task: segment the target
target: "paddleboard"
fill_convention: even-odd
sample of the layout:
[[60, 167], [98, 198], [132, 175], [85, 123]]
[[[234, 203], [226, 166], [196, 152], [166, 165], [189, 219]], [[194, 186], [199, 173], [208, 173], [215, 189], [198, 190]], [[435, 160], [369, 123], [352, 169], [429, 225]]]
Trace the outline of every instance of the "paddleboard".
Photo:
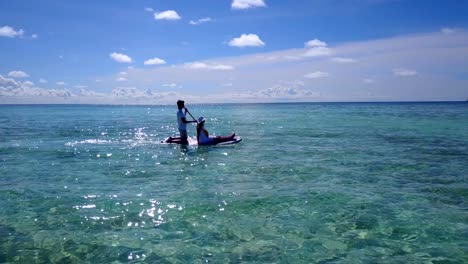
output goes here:
[[[242, 137], [238, 136], [236, 136], [231, 140], [223, 142], [216, 144], [209, 145], [209, 146], [224, 145], [229, 145], [238, 143], [242, 141]], [[180, 144], [180, 141], [176, 140], [179, 138], [169, 137], [161, 141], [161, 143], [168, 144]], [[197, 140], [189, 137], [188, 139], [189, 145], [198, 145]]]
[[216, 144], [214, 145], [227, 145], [239, 143], [241, 140], [242, 142], [242, 137], [238, 136], [236, 136], [231, 140], [227, 141]]
[[[181, 139], [178, 137], [168, 137], [161, 141], [161, 143], [166, 144], [181, 144], [179, 140]], [[189, 144], [187, 145], [198, 145], [196, 138], [188, 137], [188, 139], [187, 139]]]

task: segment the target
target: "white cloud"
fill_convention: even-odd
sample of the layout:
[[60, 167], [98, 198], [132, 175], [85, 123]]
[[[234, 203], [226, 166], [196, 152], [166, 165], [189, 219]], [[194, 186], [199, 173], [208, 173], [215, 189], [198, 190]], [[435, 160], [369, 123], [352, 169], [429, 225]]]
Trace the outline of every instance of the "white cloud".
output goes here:
[[307, 48], [320, 47], [325, 47], [327, 46], [326, 42], [324, 42], [318, 39], [312, 39], [314, 40], [310, 40], [305, 43], [305, 47]]
[[329, 48], [325, 47], [316, 47], [308, 50], [304, 54], [305, 57], [312, 57], [327, 56], [333, 53], [331, 51]]
[[242, 93], [238, 93], [230, 94], [229, 96], [237, 99], [243, 101], [264, 102], [287, 101], [301, 101], [307, 98], [316, 98], [320, 97], [320, 92], [305, 87], [304, 82], [296, 80], [297, 81], [281, 81], [268, 88], [264, 89], [247, 91]]
[[33, 34], [32, 33], [31, 38], [35, 39], [39, 37], [38, 36], [37, 34]]
[[56, 82], [57, 85], [62, 85], [60, 86], [66, 85], [66, 83], [62, 81]]
[[118, 77], [116, 80], [116, 81], [121, 82], [128, 81], [127, 78], [123, 77]]
[[148, 97], [148, 93], [139, 89], [135, 87], [116, 87], [118, 88], [114, 88], [111, 93], [113, 96], [120, 97], [128, 97], [133, 98], [144, 97]]
[[128, 73], [124, 71], [118, 73], [121, 75], [127, 75]]
[[407, 77], [418, 75], [416, 71], [402, 68], [398, 68], [393, 70], [394, 75], [398, 76]]
[[327, 47], [327, 43], [322, 41], [318, 39], [313, 39], [305, 43], [305, 48], [308, 49], [303, 55], [303, 56], [308, 57], [312, 57], [327, 56], [332, 54], [332, 50]]
[[154, 9], [150, 7], [146, 7], [144, 10], [148, 12], [154, 12]]
[[0, 76], [0, 87], [11, 89], [9, 88], [15, 88], [19, 86], [20, 86], [20, 82], [15, 81], [15, 80], [10, 78], [6, 78], [1, 75]]
[[[127, 103], [148, 104], [157, 102], [162, 103], [175, 101], [182, 96], [180, 93], [172, 91], [156, 93], [149, 90], [143, 91], [135, 87], [118, 87], [114, 89], [109, 93], [102, 93], [92, 90], [86, 89], [80, 85], [74, 86], [80, 90], [75, 94], [66, 89], [46, 89], [35, 87], [33, 83], [29, 81], [23, 82], [17, 81], [11, 78], [6, 78], [0, 75], [0, 103], [4, 103], [8, 104], [15, 103], [98, 103], [118, 104]], [[191, 101], [197, 97], [184, 94], [184, 98]]]
[[75, 85], [72, 87], [79, 89], [83, 89], [89, 87], [86, 85], [82, 85], [78, 84], [80, 85]]
[[190, 63], [186, 63], [185, 65], [185, 68], [197, 70], [201, 69], [214, 70], [233, 70], [234, 68], [234, 67], [230, 65], [216, 64], [209, 64], [201, 62], [194, 62]]
[[[390, 101], [413, 100], [465, 100], [468, 81], [462, 77], [468, 67], [468, 62], [462, 54], [468, 54], [468, 32], [460, 30], [455, 34], [442, 34], [438, 29], [437, 32], [417, 34], [381, 39], [344, 43], [325, 47], [333, 50], [336, 55], [322, 59], [308, 59], [302, 55], [310, 48], [295, 48], [226, 57], [213, 58], [185, 64], [138, 68], [131, 70], [126, 69], [128, 81], [116, 84], [131, 87], [111, 92], [116, 83], [115, 79], [123, 75], [117, 74], [106, 76], [98, 76], [101, 81], [94, 91], [89, 91], [89, 96], [84, 94], [56, 99], [43, 99], [56, 92], [47, 92], [13, 79], [0, 81], [0, 103], [74, 102], [116, 104], [171, 104], [181, 96], [191, 103], [224, 102], [316, 101]], [[351, 58], [359, 62], [359, 67], [348, 67], [332, 62], [332, 57]], [[41, 94], [45, 97], [31, 97], [20, 99], [15, 99], [18, 94]], [[318, 70], [329, 74], [334, 78], [313, 79], [321, 74], [313, 73]], [[136, 87], [159, 87], [166, 92], [140, 90]], [[416, 72], [416, 77], [398, 78], [393, 74], [412, 74], [408, 72]], [[283, 80], [303, 80], [306, 85], [285, 83]], [[174, 82], [178, 85], [177, 89], [163, 88], [163, 84], [169, 85]], [[92, 92], [103, 93], [103, 97], [92, 96]], [[303, 77], [311, 72], [310, 79]], [[232, 86], [222, 85], [231, 82]], [[231, 69], [217, 71], [213, 69]], [[424, 71], [424, 75], [415, 71]], [[67, 94], [63, 91], [55, 94]]]
[[154, 13], [154, 18], [157, 20], [177, 20], [181, 19], [181, 18], [176, 11], [172, 10], [168, 10], [166, 11], [161, 12], [157, 13]]
[[110, 54], [110, 58], [115, 61], [121, 63], [132, 63], [132, 59], [127, 55], [119, 53], [115, 53], [115, 52]]
[[312, 57], [327, 56], [332, 54], [331, 50], [329, 48], [325, 47], [315, 47], [306, 51], [303, 55], [303, 56], [308, 57]]
[[156, 58], [151, 58], [153, 59], [149, 59], [144, 62], [144, 65], [159, 65], [166, 64], [166, 61], [162, 60], [164, 59]]
[[12, 71], [8, 73], [9, 78], [10, 77], [17, 78], [25, 78], [30, 76], [26, 73], [22, 71]]
[[83, 87], [82, 89], [81, 87], [78, 93], [78, 96], [89, 97], [102, 97], [107, 96], [106, 94], [98, 93], [92, 90], [86, 89], [86, 87]]
[[34, 83], [30, 81], [26, 81], [22, 83], [24, 84], [23, 85], [27, 87], [30, 87], [34, 86]]
[[0, 37], [10, 37], [8, 38], [22, 37], [24, 34], [24, 30], [22, 29], [20, 29], [17, 31], [13, 28], [9, 26], [2, 26], [4, 27], [0, 27]]
[[246, 9], [258, 7], [266, 7], [266, 5], [264, 1], [262, 0], [233, 0], [231, 5], [232, 9]]
[[213, 20], [209, 17], [204, 17], [206, 18], [202, 18], [194, 21], [195, 20], [192, 20], [188, 23], [192, 25], [197, 25], [208, 22], [212, 21]]
[[330, 74], [328, 72], [316, 71], [315, 72], [309, 73], [303, 76], [306, 78], [311, 79], [313, 79], [324, 78], [330, 76]]
[[356, 60], [351, 58], [337, 57], [335, 57], [331, 59], [333, 62], [340, 63], [352, 63], [356, 62]]
[[48, 91], [49, 95], [57, 97], [71, 97], [72, 95], [73, 94], [69, 91], [65, 89], [53, 89], [47, 90], [43, 89], [43, 90]]
[[264, 46], [266, 44], [255, 34], [242, 34], [240, 37], [232, 39], [229, 43], [229, 46], [241, 47], [245, 47], [249, 46], [256, 47]]
[[446, 28], [442, 28], [441, 31], [442, 33], [447, 34], [452, 34], [456, 32], [456, 29], [455, 28], [451, 28], [445, 27]]
[[44, 83], [48, 83], [48, 81], [44, 79], [41, 78], [39, 81], [39, 83], [46, 84]]
[[8, 103], [9, 98], [13, 98], [24, 97], [33, 98], [33, 100], [38, 97], [62, 97], [62, 98], [71, 96], [71, 94], [68, 90], [62, 89], [44, 89], [35, 87], [33, 82], [27, 81], [23, 82], [15, 81], [14, 79], [6, 78], [0, 75], [0, 97], [7, 98]]

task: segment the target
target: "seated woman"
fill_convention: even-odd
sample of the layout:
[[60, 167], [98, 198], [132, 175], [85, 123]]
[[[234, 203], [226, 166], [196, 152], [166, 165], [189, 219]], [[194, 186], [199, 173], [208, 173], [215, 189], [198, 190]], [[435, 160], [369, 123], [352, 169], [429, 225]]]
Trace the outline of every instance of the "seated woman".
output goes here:
[[233, 140], [235, 136], [235, 133], [229, 136], [209, 136], [209, 135], [208, 131], [204, 128], [205, 121], [205, 117], [199, 117], [198, 119], [197, 132], [197, 137], [198, 145], [212, 145], [224, 142]]

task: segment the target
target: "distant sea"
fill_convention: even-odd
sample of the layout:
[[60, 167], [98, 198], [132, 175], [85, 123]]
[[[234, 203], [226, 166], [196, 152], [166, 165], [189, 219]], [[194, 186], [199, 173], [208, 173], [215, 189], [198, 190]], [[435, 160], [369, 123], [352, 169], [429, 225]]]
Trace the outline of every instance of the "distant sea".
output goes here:
[[[169, 145], [160, 143], [166, 136], [177, 135], [176, 106], [0, 105], [0, 263], [331, 263], [468, 263], [468, 103], [286, 103], [282, 104], [235, 104], [187, 105], [192, 115], [207, 117], [206, 128], [213, 134], [221, 135], [235, 132], [244, 139], [236, 145], [207, 147]], [[189, 136], [195, 137], [195, 126], [189, 124]]]

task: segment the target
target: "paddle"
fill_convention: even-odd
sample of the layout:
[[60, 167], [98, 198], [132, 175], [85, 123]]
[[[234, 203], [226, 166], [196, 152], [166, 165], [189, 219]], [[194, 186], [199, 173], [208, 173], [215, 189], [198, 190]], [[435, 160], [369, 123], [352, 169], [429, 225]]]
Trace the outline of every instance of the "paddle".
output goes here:
[[188, 110], [189, 109], [185, 108], [185, 111], [191, 116], [194, 121], [198, 124], [198, 122]]

